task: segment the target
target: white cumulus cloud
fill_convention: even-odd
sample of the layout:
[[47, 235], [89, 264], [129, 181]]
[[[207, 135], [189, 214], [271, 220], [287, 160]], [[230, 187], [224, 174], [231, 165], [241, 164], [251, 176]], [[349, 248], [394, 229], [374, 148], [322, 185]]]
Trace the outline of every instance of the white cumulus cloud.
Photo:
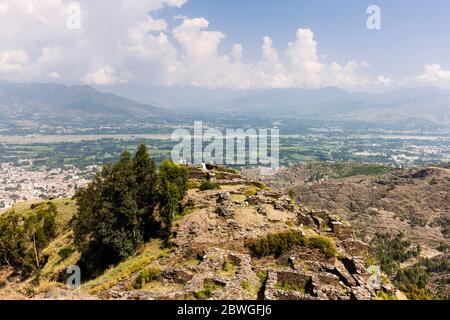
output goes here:
[[423, 74], [417, 77], [416, 79], [420, 81], [431, 82], [450, 81], [450, 70], [445, 70], [438, 64], [429, 64], [425, 66], [425, 70]]
[[116, 77], [114, 69], [111, 66], [107, 65], [91, 73], [89, 73], [84, 77], [83, 81], [89, 84], [100, 85], [108, 85], [115, 84], [119, 82], [122, 82], [124, 80], [120, 80]]
[[25, 51], [19, 50], [14, 50], [6, 51], [2, 50], [4, 51], [0, 51], [0, 74], [7, 75], [14, 73], [20, 73], [23, 71], [24, 67], [28, 61], [28, 56]]
[[[189, 85], [213, 88], [286, 88], [295, 87], [310, 88], [328, 86], [337, 86], [349, 89], [385, 88], [401, 85], [399, 81], [387, 75], [368, 75], [366, 62], [349, 59], [344, 62], [333, 61], [320, 51], [319, 40], [311, 29], [304, 27], [292, 32], [292, 40], [283, 47], [275, 47], [269, 34], [262, 39], [260, 57], [252, 61], [247, 60], [244, 44], [236, 43], [229, 48], [225, 47], [224, 40], [227, 36], [225, 32], [211, 28], [210, 22], [204, 17], [190, 18], [177, 13], [170, 22], [158, 17], [157, 12], [166, 7], [182, 7], [188, 0], [79, 0], [81, 11], [81, 30], [72, 30], [67, 27], [68, 7], [73, 1], [67, 0], [0, 0], [0, 78], [18, 81], [44, 81], [55, 80], [71, 83], [87, 83], [101, 85], [123, 84], [144, 86], [161, 85]], [[450, 87], [450, 71], [437, 64], [429, 64], [422, 75], [408, 78], [404, 83], [427, 83]]]

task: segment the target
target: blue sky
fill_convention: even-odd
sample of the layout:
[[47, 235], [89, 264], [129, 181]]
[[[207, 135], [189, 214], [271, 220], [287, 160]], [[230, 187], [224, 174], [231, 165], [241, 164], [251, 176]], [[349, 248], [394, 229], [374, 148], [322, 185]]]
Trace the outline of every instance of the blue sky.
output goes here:
[[[107, 87], [186, 86], [241, 89], [266, 88], [311, 88], [335, 86], [351, 90], [374, 91], [393, 90], [398, 88], [430, 85], [450, 89], [450, 0], [419, 1], [415, 0], [308, 0], [66, 0], [0, 0], [0, 79], [22, 82], [52, 82], [89, 84], [98, 87]], [[381, 10], [381, 30], [368, 30], [366, 23], [369, 16], [366, 11], [369, 5], [378, 5]]]
[[[274, 46], [281, 49], [294, 38], [296, 30], [300, 27], [310, 28], [314, 32], [319, 45], [319, 52], [341, 63], [352, 59], [369, 61], [375, 73], [391, 74], [398, 76], [421, 72], [425, 64], [438, 63], [446, 69], [450, 69], [450, 1], [446, 0], [390, 0], [386, 1], [346, 0], [191, 0], [179, 9], [167, 9], [161, 14], [167, 18], [179, 14], [191, 17], [204, 16], [210, 23], [210, 28], [228, 34], [221, 48], [228, 49], [235, 43], [242, 43], [250, 60], [260, 56], [261, 39], [267, 34], [274, 40]], [[373, 3], [381, 7], [382, 29], [378, 31], [369, 31], [366, 26], [367, 15], [366, 8]]]

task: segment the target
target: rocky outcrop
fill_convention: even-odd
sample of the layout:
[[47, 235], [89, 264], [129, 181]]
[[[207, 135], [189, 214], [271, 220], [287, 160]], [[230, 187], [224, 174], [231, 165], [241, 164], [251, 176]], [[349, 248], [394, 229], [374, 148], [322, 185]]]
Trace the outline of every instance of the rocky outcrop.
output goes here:
[[[173, 226], [170, 252], [149, 260], [143, 268], [156, 265], [161, 274], [140, 290], [133, 287], [140, 270], [128, 275], [116, 285], [97, 294], [100, 299], [132, 299], [136, 300], [173, 299], [235, 299], [326, 300], [372, 299], [381, 291], [392, 293], [396, 290], [387, 282], [374, 287], [372, 274], [366, 270], [363, 259], [369, 252], [368, 245], [355, 239], [350, 225], [325, 210], [313, 210], [295, 202], [282, 193], [258, 187], [252, 182], [236, 173], [215, 167], [207, 167], [207, 172], [191, 167], [190, 174], [195, 186], [208, 174], [211, 180], [220, 184], [220, 189], [201, 191], [195, 188], [190, 189], [182, 204], [186, 209], [183, 216], [177, 218]], [[336, 248], [336, 252], [326, 252], [319, 244], [309, 246], [300, 242], [290, 246], [285, 245], [279, 254], [260, 257], [249, 249], [249, 241], [290, 231], [302, 237], [314, 237], [326, 240]], [[232, 179], [222, 185], [222, 179]]]

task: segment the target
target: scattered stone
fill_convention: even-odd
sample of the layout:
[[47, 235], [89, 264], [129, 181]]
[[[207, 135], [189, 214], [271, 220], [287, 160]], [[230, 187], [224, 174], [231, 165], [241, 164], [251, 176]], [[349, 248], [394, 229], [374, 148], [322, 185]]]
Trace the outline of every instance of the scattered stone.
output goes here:
[[258, 205], [256, 209], [259, 214], [265, 215], [267, 214], [265, 208], [260, 205]]
[[216, 212], [219, 216], [229, 219], [227, 218], [232, 218], [234, 215], [233, 205], [231, 200], [231, 196], [229, 192], [222, 192], [220, 194], [219, 192], [217, 203], [220, 205], [216, 208]]

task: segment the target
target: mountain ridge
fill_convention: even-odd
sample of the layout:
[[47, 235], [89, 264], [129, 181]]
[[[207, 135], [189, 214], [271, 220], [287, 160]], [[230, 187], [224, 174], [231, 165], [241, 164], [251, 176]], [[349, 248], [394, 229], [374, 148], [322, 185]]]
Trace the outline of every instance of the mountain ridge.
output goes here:
[[291, 125], [297, 121], [319, 120], [331, 123], [339, 122], [348, 124], [357, 123], [378, 124], [395, 128], [396, 126], [438, 128], [450, 128], [450, 91], [433, 87], [411, 88], [382, 93], [351, 92], [335, 87], [326, 87], [318, 89], [265, 89], [255, 90], [207, 89], [187, 87], [183, 88], [152, 88], [137, 91], [148, 98], [141, 98], [138, 102], [122, 96], [130, 96], [122, 89], [114, 87], [109, 88], [120, 95], [98, 91], [95, 87], [84, 85], [68, 85], [53, 83], [22, 83], [0, 82], [0, 117], [7, 119], [16, 119], [29, 120], [53, 118], [63, 119], [80, 119], [87, 122], [92, 117], [106, 120], [112, 117], [127, 118], [149, 118], [161, 116], [165, 117], [180, 114], [188, 118], [197, 116], [214, 118], [215, 114], [228, 119], [243, 117], [248, 119], [263, 118], [275, 121], [289, 121]]
[[193, 87], [155, 88], [139, 92], [116, 88], [122, 95], [135, 97], [142, 102], [156, 101], [168, 108], [185, 112], [219, 113], [223, 115], [258, 116], [278, 119], [283, 118], [289, 119], [313, 117], [331, 121], [338, 120], [349, 122], [356, 121], [394, 124], [399, 123], [406, 124], [414, 122], [443, 127], [450, 127], [450, 91], [432, 86], [417, 87], [401, 89], [378, 93], [358, 92], [347, 91], [337, 87], [326, 87], [315, 89], [290, 88], [237, 90], [227, 89], [205, 89]]
[[83, 85], [68, 85], [53, 83], [30, 83], [20, 84], [4, 82], [0, 84], [0, 110], [3, 117], [40, 118], [50, 117], [69, 118], [82, 118], [87, 119], [91, 116], [113, 117], [118, 116], [152, 116], [170, 113], [166, 110], [148, 105], [138, 103], [111, 93], [105, 93], [98, 91], [91, 86]]

